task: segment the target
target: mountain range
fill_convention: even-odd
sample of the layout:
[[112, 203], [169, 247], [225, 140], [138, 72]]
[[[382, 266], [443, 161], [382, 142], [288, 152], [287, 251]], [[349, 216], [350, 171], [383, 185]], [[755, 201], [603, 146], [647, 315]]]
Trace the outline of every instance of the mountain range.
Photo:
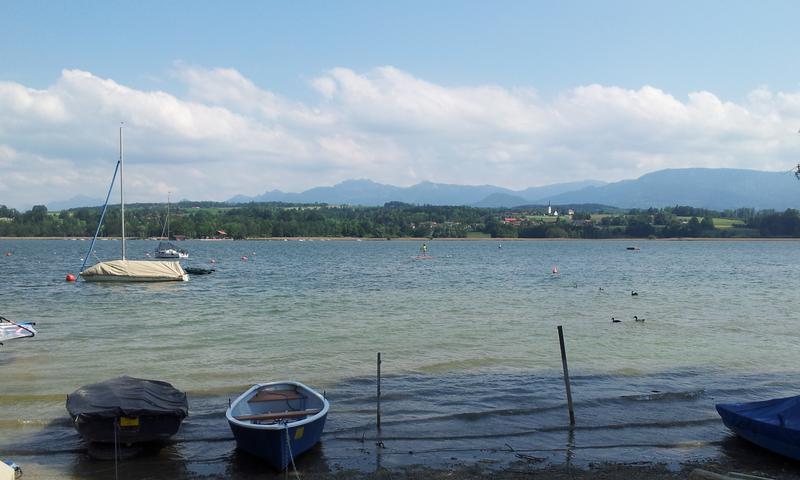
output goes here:
[[[289, 193], [275, 190], [253, 197], [238, 195], [228, 200], [228, 203], [269, 202], [345, 204], [350, 205], [375, 206], [394, 201], [420, 205], [466, 205], [479, 207], [506, 208], [527, 205], [563, 205], [598, 204], [627, 209], [685, 205], [716, 210], [746, 208], [783, 210], [787, 208], [800, 208], [800, 184], [793, 175], [783, 172], [768, 172], [755, 170], [687, 168], [660, 170], [634, 179], [608, 183], [592, 180], [556, 184], [515, 190], [489, 185], [472, 186], [424, 182], [408, 187], [400, 187], [377, 183], [367, 179], [345, 181], [333, 186], [317, 187], [298, 193]], [[80, 196], [61, 202], [52, 202], [47, 206], [50, 211], [87, 206], [102, 205], [103, 200]]]
[[517, 191], [490, 185], [472, 186], [424, 182], [408, 187], [399, 187], [377, 183], [370, 180], [362, 179], [345, 181], [330, 187], [316, 187], [300, 193], [286, 193], [274, 190], [255, 197], [237, 196], [230, 199], [229, 203], [264, 202], [276, 201], [292, 203], [320, 203], [371, 206], [381, 205], [393, 201], [423, 205], [466, 205], [486, 207], [507, 207], [529, 203], [532, 198], [536, 199], [581, 189], [590, 186], [602, 185], [604, 182], [588, 181], [558, 184], [539, 187], [532, 187], [522, 191]]
[[800, 185], [792, 174], [739, 169], [685, 168], [661, 170], [644, 175], [636, 179], [608, 183], [591, 180], [534, 187], [518, 191], [490, 185], [472, 186], [424, 182], [408, 187], [399, 187], [377, 183], [369, 180], [348, 180], [329, 187], [316, 187], [300, 193], [287, 193], [275, 190], [253, 197], [239, 195], [230, 199], [231, 203], [279, 201], [294, 203], [319, 203], [373, 206], [393, 201], [424, 205], [465, 205], [481, 207], [512, 207], [526, 205], [544, 205], [550, 203], [556, 205], [599, 204], [622, 208], [643, 208], [682, 205], [719, 210], [742, 208], [769, 209], [781, 210], [800, 207]]

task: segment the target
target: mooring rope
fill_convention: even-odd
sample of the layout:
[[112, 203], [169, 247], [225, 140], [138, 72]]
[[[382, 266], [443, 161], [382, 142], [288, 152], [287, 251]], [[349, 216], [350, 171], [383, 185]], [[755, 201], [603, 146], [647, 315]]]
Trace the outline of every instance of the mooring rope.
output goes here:
[[114, 458], [115, 476], [115, 480], [118, 480], [118, 450], [117, 427], [117, 421], [115, 417], [114, 422]]
[[[285, 430], [286, 436], [287, 450], [296, 479], [300, 480], [300, 476], [298, 471], [296, 467], [291, 447], [288, 423], [284, 423]], [[288, 465], [287, 465], [285, 477], [288, 478]]]

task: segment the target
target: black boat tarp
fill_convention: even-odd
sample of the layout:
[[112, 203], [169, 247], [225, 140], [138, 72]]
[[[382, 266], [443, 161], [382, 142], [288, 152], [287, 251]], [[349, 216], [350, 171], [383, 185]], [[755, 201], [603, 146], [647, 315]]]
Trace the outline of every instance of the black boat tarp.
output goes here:
[[176, 389], [167, 382], [123, 376], [102, 382], [81, 387], [67, 397], [66, 407], [73, 420], [75, 428], [87, 442], [121, 442], [130, 443], [162, 441], [175, 434], [179, 428], [182, 421], [188, 414], [188, 405], [186, 394]]
[[145, 415], [175, 415], [184, 418], [188, 415], [188, 405], [186, 394], [174, 388], [171, 384], [162, 381], [142, 379], [126, 376], [122, 376], [110, 380], [81, 387], [68, 396], [66, 407], [72, 417], [79, 416], [101, 418], [134, 417]]

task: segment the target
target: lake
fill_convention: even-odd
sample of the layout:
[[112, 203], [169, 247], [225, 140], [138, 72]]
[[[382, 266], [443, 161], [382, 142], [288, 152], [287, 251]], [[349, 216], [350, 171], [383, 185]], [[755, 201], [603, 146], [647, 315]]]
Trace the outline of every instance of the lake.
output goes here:
[[[743, 446], [728, 433], [713, 408], [716, 402], [756, 400], [796, 394], [799, 377], [797, 295], [800, 288], [798, 241], [428, 241], [430, 259], [415, 259], [422, 241], [306, 241], [180, 241], [191, 254], [183, 265], [217, 269], [214, 273], [181, 283], [111, 285], [63, 281], [68, 272], [76, 275], [90, 242], [73, 240], [0, 240], [0, 314], [12, 320], [37, 322], [37, 337], [7, 342], [0, 350], [0, 457], [17, 461], [32, 478], [109, 478], [114, 462], [90, 459], [64, 408], [65, 396], [82, 385], [124, 375], [168, 381], [189, 395], [190, 413], [173, 442], [157, 453], [125, 460], [125, 478], [262, 477], [267, 467], [237, 450], [223, 415], [229, 401], [254, 383], [293, 378], [324, 391], [332, 404], [322, 443], [298, 461], [298, 469], [376, 468], [418, 464], [437, 466], [482, 460], [500, 466], [516, 459], [510, 449], [540, 458], [543, 464], [609, 461], [657, 461], [670, 464], [728, 454]], [[569, 427], [556, 326], [563, 325], [575, 404], [576, 428]], [[375, 429], [376, 353], [382, 353], [382, 431]], [[127, 241], [128, 258], [144, 258], [156, 248], [157, 241]], [[117, 258], [119, 241], [98, 241], [93, 258]]]

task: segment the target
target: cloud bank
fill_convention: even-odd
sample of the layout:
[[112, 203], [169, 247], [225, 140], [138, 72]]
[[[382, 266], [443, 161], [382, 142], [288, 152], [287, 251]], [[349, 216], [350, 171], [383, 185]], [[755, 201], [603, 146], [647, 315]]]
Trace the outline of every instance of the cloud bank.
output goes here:
[[682, 100], [650, 85], [632, 91], [612, 86], [587, 85], [564, 91], [552, 98], [541, 98], [534, 88], [506, 88], [490, 85], [460, 86], [440, 85], [387, 65], [364, 73], [337, 67], [308, 82], [316, 99], [306, 103], [286, 98], [256, 84], [234, 69], [213, 69], [177, 64], [173, 74], [186, 89], [180, 95], [161, 91], [142, 91], [81, 70], [64, 70], [57, 81], [42, 91], [12, 82], [0, 82], [0, 205], [25, 206], [84, 195], [103, 198], [117, 157], [117, 125], [125, 121], [126, 195], [131, 201], [165, 201], [168, 191], [175, 198], [223, 200], [237, 194], [256, 195], [268, 190], [296, 191], [353, 178], [367, 178], [384, 183], [407, 186], [424, 180], [462, 184], [493, 184], [517, 189], [551, 183], [589, 179], [614, 181], [665, 168], [716, 167], [787, 170], [800, 159], [800, 92], [774, 92], [763, 86], [738, 103], [726, 101], [707, 91], [694, 92]]

